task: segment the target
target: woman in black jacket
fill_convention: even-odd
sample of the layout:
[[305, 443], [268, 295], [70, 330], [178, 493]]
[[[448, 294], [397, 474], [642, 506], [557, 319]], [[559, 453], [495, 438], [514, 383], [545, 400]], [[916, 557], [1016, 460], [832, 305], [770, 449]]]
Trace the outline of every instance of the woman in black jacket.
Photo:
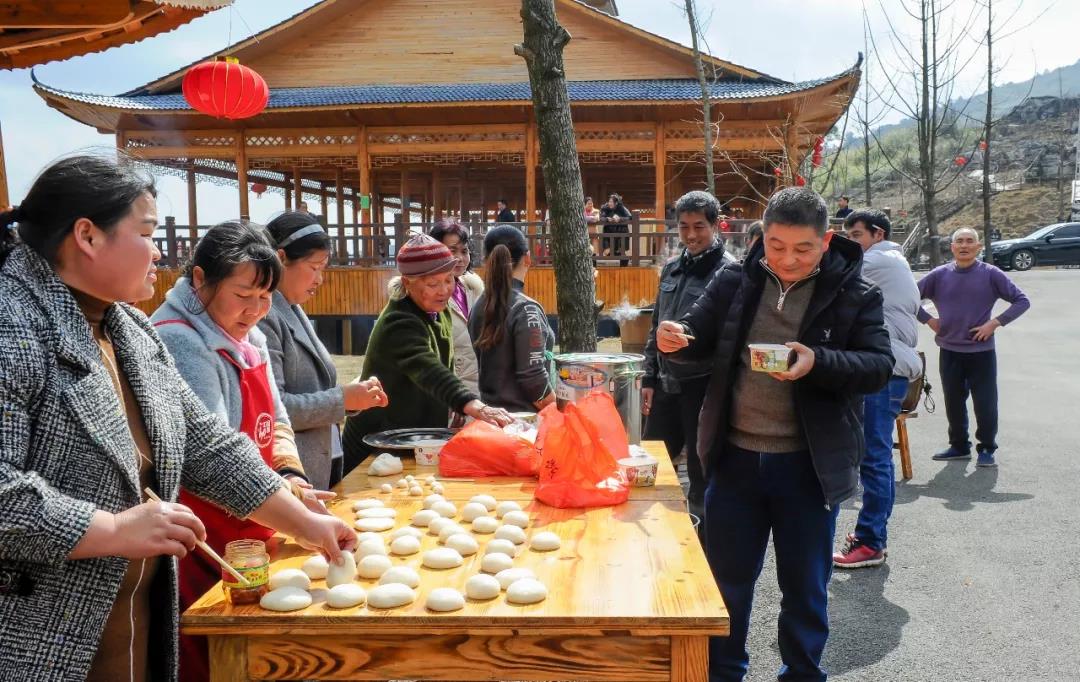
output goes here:
[[[629, 230], [629, 223], [632, 219], [632, 215], [623, 203], [620, 195], [612, 194], [600, 211], [600, 221], [603, 233], [608, 234], [627, 234]], [[626, 237], [604, 237], [602, 241], [601, 255], [605, 255], [606, 250], [610, 250], [610, 255], [625, 255], [629, 241]], [[629, 263], [629, 259], [620, 259], [620, 267], [626, 267]]]

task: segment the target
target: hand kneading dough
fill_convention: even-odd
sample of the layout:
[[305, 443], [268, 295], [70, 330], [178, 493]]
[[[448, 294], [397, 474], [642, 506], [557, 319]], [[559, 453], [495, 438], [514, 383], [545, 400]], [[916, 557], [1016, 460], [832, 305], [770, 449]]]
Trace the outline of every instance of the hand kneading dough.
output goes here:
[[502, 525], [496, 531], [495, 538], [508, 540], [517, 545], [523, 544], [527, 538], [523, 529], [514, 525]]
[[[471, 599], [481, 601], [493, 599], [500, 594], [501, 588], [496, 578], [490, 575], [482, 574], [478, 574], [469, 578], [466, 583], [465, 588], [467, 597]], [[504, 555], [491, 555], [494, 556], [506, 556]]]
[[528, 515], [526, 512], [517, 510], [506, 512], [502, 517], [503, 524], [517, 526], [523, 529], [528, 527], [530, 520]]
[[356, 556], [361, 559], [367, 556], [374, 555], [387, 555], [387, 550], [383, 540], [380, 538], [373, 540], [366, 540], [360, 543], [355, 551]]
[[473, 496], [470, 500], [471, 503], [478, 503], [484, 505], [487, 511], [496, 511], [497, 501], [493, 496], [484, 494], [486, 495], [479, 495]]
[[295, 587], [302, 590], [306, 590], [310, 589], [311, 581], [307, 573], [299, 569], [283, 569], [270, 576], [269, 585], [270, 590], [274, 590], [288, 586]]
[[457, 507], [451, 502], [443, 500], [435, 503], [432, 505], [431, 509], [437, 512], [442, 516], [448, 518], [454, 518], [457, 514]]
[[327, 586], [331, 588], [337, 585], [352, 582], [357, 574], [357, 570], [354, 555], [348, 552], [344, 552], [341, 556], [341, 563], [334, 562], [330, 562], [326, 579]]
[[408, 566], [396, 566], [385, 572], [379, 580], [379, 585], [385, 585], [397, 583], [402, 584], [414, 589], [419, 586], [420, 580], [419, 576], [415, 569]]
[[383, 494], [387, 494], [392, 493], [393, 489], [392, 485], [388, 483], [385, 483], [380, 486], [380, 489]]
[[354, 503], [353, 506], [354, 511], [359, 511], [365, 509], [384, 507], [384, 503], [380, 500], [372, 498], [360, 500]]
[[358, 510], [356, 514], [357, 518], [388, 518], [392, 519], [397, 516], [397, 512], [394, 508], [380, 507], [373, 507]]
[[443, 526], [439, 533], [439, 540], [441, 543], [445, 543], [446, 539], [455, 534], [462, 533], [467, 533], [466, 529], [455, 523], [450, 523], [452, 524]]
[[465, 603], [463, 595], [455, 589], [451, 588], [435, 588], [429, 595], [426, 601], [426, 607], [430, 610], [438, 612], [447, 612], [459, 610], [463, 608]]
[[406, 535], [419, 539], [423, 537], [423, 532], [414, 527], [409, 526], [405, 526], [393, 531], [388, 538], [392, 541]]
[[486, 573], [493, 574], [497, 574], [502, 571], [513, 567], [513, 559], [508, 555], [501, 553], [492, 553], [484, 556], [481, 563], [481, 570]]
[[462, 508], [462, 520], [466, 522], [473, 522], [477, 517], [486, 516], [488, 510], [482, 503], [476, 502], [469, 502]]
[[404, 469], [400, 459], [388, 453], [380, 453], [372, 462], [369, 466], [368, 473], [369, 476], [387, 476], [399, 473]]
[[487, 545], [485, 549], [485, 554], [501, 553], [513, 557], [517, 555], [517, 548], [515, 544], [507, 540], [497, 539], [492, 539]]
[[370, 555], [361, 559], [358, 565], [357, 573], [361, 578], [370, 579], [380, 579], [392, 566], [392, 561], [388, 556], [382, 555]]
[[546, 586], [534, 578], [523, 578], [513, 582], [507, 589], [507, 601], [511, 603], [524, 605], [537, 603], [546, 599], [548, 592]]
[[430, 550], [424, 553], [422, 561], [423, 566], [434, 569], [448, 569], [457, 567], [462, 565], [463, 559], [461, 555], [458, 551], [451, 548], [444, 547]]
[[476, 518], [472, 522], [472, 530], [477, 533], [484, 534], [490, 534], [495, 532], [500, 525], [500, 522], [495, 518], [488, 516], [481, 516]]
[[431, 509], [434, 504], [438, 502], [445, 501], [445, 499], [442, 495], [438, 494], [432, 494], [425, 497], [423, 505], [423, 509]]
[[479, 549], [479, 545], [476, 539], [470, 535], [465, 533], [456, 533], [447, 538], [445, 545], [449, 548], [456, 550], [463, 556], [470, 556], [477, 553]]
[[413, 517], [411, 522], [413, 526], [422, 527], [427, 527], [431, 521], [441, 518], [437, 513], [430, 510], [424, 510], [416, 513]]
[[361, 586], [354, 583], [347, 583], [338, 585], [330, 589], [327, 594], [326, 601], [327, 606], [338, 609], [349, 608], [363, 604], [366, 598], [365, 590]]
[[380, 584], [368, 593], [367, 603], [369, 607], [381, 609], [389, 609], [407, 605], [415, 601], [416, 595], [412, 588], [400, 583]]
[[302, 565], [302, 569], [311, 580], [325, 579], [327, 574], [329, 565], [326, 559], [320, 554], [309, 557]]
[[263, 609], [285, 612], [303, 609], [311, 605], [313, 597], [306, 591], [296, 587], [287, 586], [270, 591], [263, 595], [260, 601], [260, 605]]
[[394, 527], [394, 519], [388, 518], [359, 518], [355, 523], [355, 527], [359, 530], [369, 532], [380, 532], [388, 530]]
[[536, 551], [549, 551], [558, 550], [561, 546], [561, 540], [558, 535], [553, 532], [545, 531], [534, 534], [530, 541], [530, 548]]
[[419, 539], [415, 537], [406, 535], [395, 539], [391, 544], [390, 550], [394, 555], [405, 556], [416, 554], [420, 549], [421, 544]]
[[517, 511], [521, 510], [520, 504], [514, 501], [505, 501], [498, 504], [495, 509], [497, 517], [501, 519], [507, 513], [511, 511]]
[[495, 577], [500, 584], [501, 589], [506, 590], [516, 581], [527, 578], [535, 578], [534, 572], [528, 568], [511, 568], [499, 572]]

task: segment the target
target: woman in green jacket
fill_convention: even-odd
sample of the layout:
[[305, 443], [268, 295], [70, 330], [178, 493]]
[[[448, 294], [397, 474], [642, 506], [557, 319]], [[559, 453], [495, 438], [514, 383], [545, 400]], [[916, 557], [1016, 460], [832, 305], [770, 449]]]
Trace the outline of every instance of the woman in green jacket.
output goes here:
[[505, 410], [484, 404], [453, 372], [453, 341], [452, 320], [447, 306], [455, 287], [454, 270], [457, 260], [446, 246], [429, 236], [420, 234], [410, 239], [399, 251], [397, 261], [401, 277], [371, 332], [361, 378], [379, 377], [388, 400], [386, 407], [372, 408], [346, 419], [343, 441], [345, 474], [361, 463], [372, 450], [362, 441], [365, 435], [390, 429], [445, 427], [452, 412], [501, 426], [513, 421]]

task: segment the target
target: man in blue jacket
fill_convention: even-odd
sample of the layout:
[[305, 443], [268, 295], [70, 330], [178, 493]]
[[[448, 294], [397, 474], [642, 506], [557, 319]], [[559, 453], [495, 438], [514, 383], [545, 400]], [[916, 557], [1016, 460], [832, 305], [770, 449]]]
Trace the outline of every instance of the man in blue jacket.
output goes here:
[[[892, 374], [893, 361], [880, 290], [861, 277], [862, 249], [854, 242], [827, 232], [828, 212], [823, 198], [805, 187], [790, 187], [773, 194], [764, 214], [764, 239], [749, 252], [744, 264], [732, 264], [718, 272], [696, 303], [679, 321], [660, 322], [656, 336], [658, 349], [676, 362], [712, 358], [713, 369], [700, 417], [698, 448], [709, 483], [706, 494], [706, 552], [729, 612], [731, 636], [710, 641], [710, 681], [742, 680], [750, 664], [746, 645], [754, 587], [772, 533], [781, 599], [778, 640], [782, 661], [780, 680], [826, 680], [819, 663], [828, 637], [827, 588], [831, 575], [833, 538], [839, 504], [855, 491], [864, 445], [860, 411], [863, 394], [881, 391]], [[786, 372], [765, 373], [752, 371], [747, 343], [787, 344], [794, 359]]]

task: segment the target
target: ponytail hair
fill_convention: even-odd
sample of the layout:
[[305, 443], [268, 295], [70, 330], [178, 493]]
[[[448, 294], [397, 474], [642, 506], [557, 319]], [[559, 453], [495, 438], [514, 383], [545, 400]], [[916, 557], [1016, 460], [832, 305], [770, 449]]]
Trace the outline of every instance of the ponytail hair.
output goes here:
[[502, 225], [491, 229], [484, 238], [485, 266], [484, 318], [475, 345], [479, 350], [488, 350], [499, 344], [505, 335], [505, 324], [512, 294], [513, 270], [528, 253], [528, 242], [524, 235], [516, 226]]

